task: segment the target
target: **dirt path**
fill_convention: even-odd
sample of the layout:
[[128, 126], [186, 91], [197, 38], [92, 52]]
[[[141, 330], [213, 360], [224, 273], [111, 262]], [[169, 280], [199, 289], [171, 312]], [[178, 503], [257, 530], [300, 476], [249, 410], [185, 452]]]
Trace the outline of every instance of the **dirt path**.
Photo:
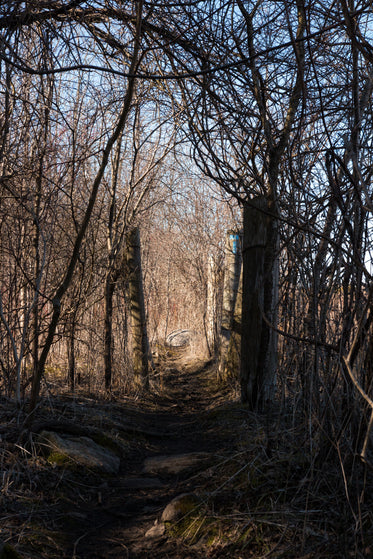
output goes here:
[[[229, 557], [236, 559], [339, 559], [343, 557], [372, 557], [373, 543], [372, 516], [373, 504], [371, 479], [367, 477], [363, 503], [359, 501], [367, 523], [364, 542], [358, 541], [339, 466], [331, 453], [329, 462], [317, 463], [305, 454], [303, 424], [286, 412], [261, 414], [251, 412], [218, 386], [213, 365], [172, 363], [162, 378], [163, 385], [145, 398], [100, 400], [87, 394], [58, 396], [42, 399], [38, 418], [44, 425], [57, 420], [83, 435], [91, 433], [106, 437], [103, 446], [109, 441], [120, 448], [121, 460], [119, 474], [99, 474], [95, 469], [72, 462], [54, 465], [37, 449], [37, 429], [27, 441], [20, 444], [13, 404], [6, 402], [1, 403], [0, 430], [0, 471], [2, 484], [0, 494], [0, 540], [13, 546], [24, 559], [221, 559]], [[162, 514], [173, 499], [184, 494], [194, 494], [196, 499], [193, 513], [167, 526], [161, 521]]]
[[[110, 478], [99, 488], [96, 506], [80, 507], [75, 516], [80, 525], [74, 528], [74, 541], [71, 556], [76, 559], [126, 557], [131, 559], [144, 558], [180, 558], [205, 557], [205, 554], [175, 541], [170, 541], [163, 532], [150, 537], [146, 535], [159, 519], [163, 510], [172, 499], [181, 494], [194, 492], [207, 470], [224, 451], [232, 445], [232, 433], [222, 433], [211, 419], [212, 411], [222, 398], [214, 385], [215, 373], [211, 366], [201, 367], [195, 365], [171, 368], [164, 378], [164, 389], [148, 409], [133, 411], [132, 420], [140, 425], [145, 433], [154, 431], [154, 436], [145, 436], [142, 442], [122, 465], [120, 474], [116, 479]], [[154, 465], [150, 459], [164, 457]]]

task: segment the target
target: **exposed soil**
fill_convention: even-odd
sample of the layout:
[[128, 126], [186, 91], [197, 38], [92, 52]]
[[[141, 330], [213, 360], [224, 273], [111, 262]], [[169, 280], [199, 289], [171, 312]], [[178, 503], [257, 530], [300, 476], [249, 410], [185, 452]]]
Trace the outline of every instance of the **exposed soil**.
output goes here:
[[[0, 496], [0, 540], [9, 542], [26, 558], [76, 559], [113, 558], [185, 559], [232, 557], [239, 559], [267, 557], [280, 558], [313, 558], [373, 557], [373, 496], [371, 480], [363, 470], [357, 494], [360, 500], [361, 530], [357, 528], [352, 494], [346, 499], [344, 479], [333, 455], [320, 464], [310, 456], [297, 421], [283, 412], [273, 413], [272, 417], [251, 413], [235, 397], [233, 391], [217, 385], [214, 365], [179, 358], [168, 363], [156, 390], [146, 397], [98, 401], [87, 396], [48, 398], [40, 408], [38, 420], [41, 426], [58, 418], [82, 428], [99, 428], [115, 442], [121, 453], [121, 464], [118, 476], [99, 474], [81, 467], [51, 466], [37, 450], [34, 437], [20, 443], [15, 437], [17, 422], [12, 416], [14, 409], [5, 401], [1, 404], [0, 431], [4, 446], [1, 457], [2, 490]], [[159, 525], [162, 512], [173, 497], [192, 492], [198, 499], [198, 507], [179, 521], [149, 537], [148, 530]], [[189, 455], [196, 453], [201, 457], [175, 473], [160, 470], [145, 471], [144, 466], [151, 457]]]
[[[10, 542], [20, 551], [23, 557], [98, 558], [121, 557], [201, 557], [206, 555], [200, 550], [185, 551], [188, 546], [179, 538], [158, 537], [146, 538], [145, 533], [153, 526], [168, 503], [177, 495], [194, 490], [210, 476], [210, 467], [233, 449], [234, 433], [229, 429], [223, 430], [210, 414], [228, 398], [217, 385], [214, 367], [199, 361], [186, 361], [180, 356], [167, 364], [156, 392], [136, 400], [96, 401], [85, 396], [50, 398], [44, 401], [39, 411], [38, 427], [54, 425], [55, 418], [78, 429], [101, 426], [104, 433], [116, 436], [123, 443], [120, 472], [118, 476], [102, 475], [81, 468], [57, 467], [51, 468], [33, 445], [14, 443], [17, 430], [14, 420], [8, 420], [13, 408], [3, 405], [2, 421], [4, 434], [8, 451], [3, 456], [4, 469], [1, 505], [0, 539]], [[208, 454], [208, 458], [176, 474], [143, 472], [145, 460], [153, 456], [189, 454], [201, 451]], [[14, 436], [6, 436], [13, 430]]]
[[[145, 534], [159, 518], [166, 505], [177, 495], [195, 491], [213, 463], [232, 449], [234, 433], [228, 431], [224, 433], [210, 420], [210, 411], [223, 399], [213, 384], [215, 376], [212, 366], [201, 367], [201, 363], [194, 362], [177, 368], [177, 363], [166, 373], [163, 379], [165, 390], [152, 401], [143, 402], [144, 410], [132, 413], [132, 420], [144, 430], [143, 440], [126, 459], [122, 466], [119, 478], [109, 480], [102, 491], [102, 504], [86, 509], [87, 521], [83, 529], [75, 534], [75, 558], [100, 558], [127, 557], [133, 559], [148, 557], [153, 558], [206, 557], [204, 550], [192, 550], [178, 538], [169, 538], [165, 535], [146, 539]], [[203, 461], [175, 474], [161, 472], [143, 473], [144, 462], [147, 458], [155, 456], [176, 456], [198, 452], [211, 454], [210, 465]], [[78, 537], [83, 538], [77, 543]]]

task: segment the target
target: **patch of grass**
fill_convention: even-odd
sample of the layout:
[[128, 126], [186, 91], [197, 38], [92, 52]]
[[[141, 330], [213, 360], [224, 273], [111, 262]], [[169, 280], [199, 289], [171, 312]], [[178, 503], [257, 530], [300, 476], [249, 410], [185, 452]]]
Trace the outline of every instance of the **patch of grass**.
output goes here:
[[91, 435], [92, 440], [97, 444], [111, 451], [120, 456], [123, 454], [124, 444], [119, 442], [115, 440], [110, 436], [103, 432], [99, 433], [95, 433]]
[[47, 365], [45, 368], [44, 372], [46, 379], [65, 379], [65, 374], [61, 367], [58, 365]]
[[61, 529], [61, 531], [48, 529], [35, 521], [25, 529], [25, 533], [22, 539], [22, 549], [28, 554], [30, 551], [34, 553], [39, 557], [46, 557], [49, 559], [56, 559], [61, 556], [62, 551], [66, 545], [69, 536]]
[[52, 451], [47, 457], [47, 462], [52, 465], [54, 466], [65, 467], [67, 466], [72, 467], [76, 466], [76, 464], [68, 455], [61, 452], [56, 451]]
[[167, 533], [169, 537], [177, 539], [187, 540], [190, 545], [193, 545], [197, 540], [197, 536], [201, 531], [206, 522], [206, 519], [198, 514], [190, 514], [185, 517], [181, 520], [175, 523], [167, 522], [165, 524]]

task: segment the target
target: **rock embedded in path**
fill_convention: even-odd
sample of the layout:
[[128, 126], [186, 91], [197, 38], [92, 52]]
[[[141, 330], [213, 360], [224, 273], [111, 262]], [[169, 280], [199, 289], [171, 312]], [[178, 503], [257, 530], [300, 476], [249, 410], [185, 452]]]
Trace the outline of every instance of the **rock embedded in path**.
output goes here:
[[167, 526], [171, 525], [196, 512], [201, 503], [199, 498], [194, 493], [184, 493], [174, 498], [166, 507], [163, 511], [160, 521], [156, 520], [154, 524], [145, 534], [145, 538], [150, 539], [159, 539], [166, 535]]
[[174, 348], [181, 348], [190, 345], [192, 338], [196, 336], [196, 333], [190, 330], [176, 330], [171, 333], [167, 336], [165, 341], [167, 346]]
[[120, 458], [110, 450], [96, 443], [88, 437], [83, 436], [79, 437], [69, 437], [61, 436], [51, 431], [42, 431], [38, 438], [39, 443], [48, 453], [47, 461], [56, 465], [63, 465], [69, 463], [78, 464], [108, 474], [114, 474], [118, 473], [120, 465]]
[[160, 456], [152, 457], [145, 460], [144, 464], [143, 473], [150, 474], [162, 474], [166, 475], [171, 474], [177, 474], [192, 469], [198, 469], [198, 467], [206, 464], [211, 457], [210, 454], [203, 452], [195, 452], [192, 453], [176, 455]]
[[195, 511], [200, 504], [198, 497], [192, 493], [186, 493], [180, 495], [176, 497], [167, 505], [162, 514], [161, 521], [165, 523], [166, 521], [171, 523], [176, 522], [187, 515]]
[[164, 523], [156, 521], [154, 525], [145, 533], [145, 538], [153, 539], [158, 538], [160, 538], [164, 536], [166, 532], [166, 528]]

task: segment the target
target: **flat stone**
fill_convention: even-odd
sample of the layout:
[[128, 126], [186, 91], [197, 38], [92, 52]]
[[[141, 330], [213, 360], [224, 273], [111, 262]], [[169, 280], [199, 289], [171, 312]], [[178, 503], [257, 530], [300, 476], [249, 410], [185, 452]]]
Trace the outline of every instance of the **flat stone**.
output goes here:
[[166, 345], [173, 348], [181, 348], [190, 345], [192, 339], [195, 335], [194, 331], [188, 330], [176, 330], [168, 335], [166, 338]]
[[155, 521], [157, 522], [145, 533], [145, 538], [149, 538], [153, 539], [155, 538], [159, 538], [165, 535], [166, 529], [165, 524], [162, 522]]
[[150, 474], [178, 474], [187, 470], [196, 468], [203, 465], [211, 458], [210, 454], [202, 452], [197, 452], [193, 453], [183, 454], [178, 455], [160, 456], [152, 457], [145, 460], [143, 469], [143, 473]]
[[118, 473], [120, 465], [120, 458], [110, 450], [96, 443], [88, 437], [73, 437], [61, 436], [51, 431], [42, 431], [38, 438], [39, 444], [49, 451], [48, 461], [53, 464], [60, 465], [66, 462], [76, 463], [89, 468], [110, 474], [114, 474]]

